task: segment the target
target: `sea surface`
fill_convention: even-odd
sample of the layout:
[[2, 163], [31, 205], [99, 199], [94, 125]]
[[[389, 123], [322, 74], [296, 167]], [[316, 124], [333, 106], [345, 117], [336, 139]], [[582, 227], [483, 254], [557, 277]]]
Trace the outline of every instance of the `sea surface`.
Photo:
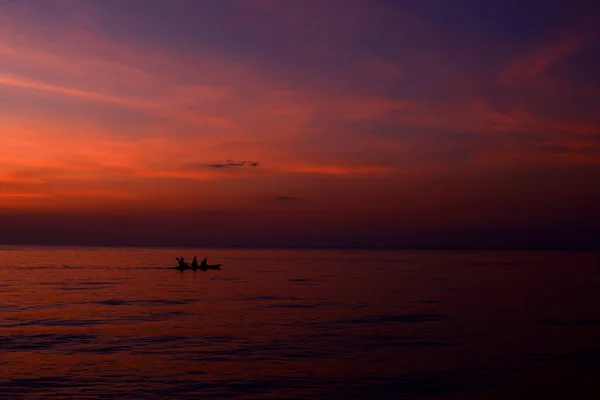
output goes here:
[[[600, 398], [600, 258], [597, 252], [550, 252], [393, 251], [100, 248], [70, 247], [0, 247], [0, 399], [197, 399], [511, 399]], [[177, 256], [190, 260], [194, 254], [223, 265], [220, 271], [174, 271]]]

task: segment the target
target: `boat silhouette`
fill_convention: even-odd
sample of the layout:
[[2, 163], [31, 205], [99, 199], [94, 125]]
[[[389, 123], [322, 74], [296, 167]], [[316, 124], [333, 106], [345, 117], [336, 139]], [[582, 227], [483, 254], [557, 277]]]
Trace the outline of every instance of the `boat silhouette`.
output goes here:
[[176, 259], [180, 264], [172, 268], [182, 271], [185, 270], [203, 270], [201, 271], [220, 269], [220, 268], [222, 264], [207, 264], [191, 265], [187, 263], [183, 262], [182, 264], [183, 259], [176, 258]]

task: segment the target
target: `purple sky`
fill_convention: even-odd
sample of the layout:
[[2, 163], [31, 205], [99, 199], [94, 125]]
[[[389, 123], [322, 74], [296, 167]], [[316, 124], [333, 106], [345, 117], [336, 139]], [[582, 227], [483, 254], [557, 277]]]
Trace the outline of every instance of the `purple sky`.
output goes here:
[[598, 247], [591, 234], [600, 228], [600, 7], [596, 1], [479, 1], [301, 0], [0, 0], [0, 243], [306, 246], [481, 247]]

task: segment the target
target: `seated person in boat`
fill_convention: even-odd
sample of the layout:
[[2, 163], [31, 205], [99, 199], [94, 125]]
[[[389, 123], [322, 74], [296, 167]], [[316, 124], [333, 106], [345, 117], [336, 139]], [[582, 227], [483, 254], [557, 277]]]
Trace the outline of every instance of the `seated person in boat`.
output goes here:
[[181, 268], [187, 268], [188, 266], [185, 262], [183, 257], [179, 258], [176, 258], [176, 259], [179, 263], [178, 267]]
[[207, 258], [204, 258], [201, 263], [201, 268], [206, 268], [207, 266]]
[[197, 258], [198, 257], [194, 256], [191, 266], [193, 267], [191, 268], [198, 268], [199, 266], [197, 259]]

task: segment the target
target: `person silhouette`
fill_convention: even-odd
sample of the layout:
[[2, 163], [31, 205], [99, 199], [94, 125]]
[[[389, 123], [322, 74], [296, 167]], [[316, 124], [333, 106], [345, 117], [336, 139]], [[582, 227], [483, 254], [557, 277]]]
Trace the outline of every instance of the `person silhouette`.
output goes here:
[[207, 258], [204, 258], [201, 263], [201, 267], [204, 268], [208, 267], [207, 266]]
[[179, 267], [182, 268], [186, 268], [187, 266], [187, 264], [185, 262], [183, 257], [180, 258], [176, 260], [180, 261], [179, 262]]
[[191, 267], [195, 269], [199, 267], [196, 255], [195, 254], [192, 262], [192, 263]]

